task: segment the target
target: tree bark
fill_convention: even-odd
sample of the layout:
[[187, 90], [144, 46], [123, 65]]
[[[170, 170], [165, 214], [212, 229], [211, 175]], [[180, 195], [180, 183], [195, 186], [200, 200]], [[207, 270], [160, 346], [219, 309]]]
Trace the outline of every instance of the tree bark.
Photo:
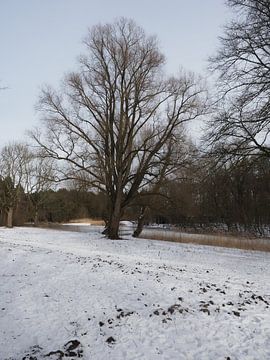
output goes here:
[[7, 211], [7, 226], [8, 228], [12, 228], [13, 226], [13, 207], [10, 207]]
[[119, 213], [115, 213], [115, 212], [113, 213], [108, 226], [107, 233], [109, 239], [120, 239], [119, 234], [119, 226], [121, 217], [120, 216], [120, 211]]
[[148, 206], [143, 206], [141, 209], [140, 216], [139, 214], [137, 226], [133, 233], [133, 237], [137, 238], [138, 237], [139, 237], [143, 229], [144, 223], [147, 207]]
[[34, 225], [37, 226], [39, 222], [38, 209], [35, 210], [34, 221]]
[[115, 201], [112, 202], [110, 207], [110, 211], [109, 220], [107, 226], [107, 235], [109, 239], [120, 239], [119, 233], [119, 229], [120, 223], [124, 210], [123, 206], [122, 205], [122, 195], [120, 191], [117, 195], [116, 193]]

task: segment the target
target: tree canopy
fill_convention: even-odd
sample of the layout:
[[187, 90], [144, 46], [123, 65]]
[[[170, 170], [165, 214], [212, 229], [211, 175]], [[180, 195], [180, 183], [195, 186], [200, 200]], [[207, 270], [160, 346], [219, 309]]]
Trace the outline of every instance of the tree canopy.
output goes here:
[[226, 26], [224, 35], [220, 38], [220, 48], [216, 55], [211, 58], [211, 67], [218, 75], [218, 86], [220, 99], [213, 119], [210, 124], [210, 141], [220, 152], [239, 156], [256, 155], [270, 156], [270, 144], [269, 140], [270, 124], [270, 48], [270, 4], [268, 0], [228, 0], [227, 5], [232, 8], [236, 17]]

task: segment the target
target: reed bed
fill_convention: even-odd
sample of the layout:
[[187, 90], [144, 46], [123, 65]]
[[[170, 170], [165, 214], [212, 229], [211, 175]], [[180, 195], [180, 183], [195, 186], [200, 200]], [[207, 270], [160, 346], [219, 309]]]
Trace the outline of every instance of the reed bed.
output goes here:
[[141, 235], [142, 238], [157, 240], [168, 241], [182, 243], [190, 243], [204, 245], [226, 247], [231, 248], [235, 248], [247, 250], [270, 251], [270, 239], [238, 237], [227, 236], [223, 235], [216, 235], [194, 234], [184, 233], [171, 230], [153, 229], [144, 229]]

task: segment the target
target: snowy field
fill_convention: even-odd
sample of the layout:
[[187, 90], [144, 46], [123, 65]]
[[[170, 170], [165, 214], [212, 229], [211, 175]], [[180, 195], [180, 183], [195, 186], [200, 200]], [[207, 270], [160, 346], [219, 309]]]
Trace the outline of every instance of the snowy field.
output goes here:
[[18, 360], [55, 359], [135, 360], [170, 359], [227, 360], [270, 359], [270, 253], [245, 251], [196, 245], [132, 239], [113, 241], [105, 239], [96, 231], [91, 234], [31, 228], [20, 228], [10, 229], [0, 228], [0, 277], [0, 359]]

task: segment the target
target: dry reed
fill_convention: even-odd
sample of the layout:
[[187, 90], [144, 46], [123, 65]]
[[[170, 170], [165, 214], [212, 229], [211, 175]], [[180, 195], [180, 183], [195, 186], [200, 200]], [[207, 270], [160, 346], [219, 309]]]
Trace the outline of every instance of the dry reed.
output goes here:
[[143, 238], [155, 240], [169, 241], [173, 242], [184, 243], [190, 243], [204, 245], [226, 247], [231, 248], [235, 248], [247, 250], [270, 251], [270, 239], [250, 238], [238, 238], [229, 236], [219, 235], [205, 235], [195, 234], [181, 233], [176, 231], [144, 229], [141, 236]]

